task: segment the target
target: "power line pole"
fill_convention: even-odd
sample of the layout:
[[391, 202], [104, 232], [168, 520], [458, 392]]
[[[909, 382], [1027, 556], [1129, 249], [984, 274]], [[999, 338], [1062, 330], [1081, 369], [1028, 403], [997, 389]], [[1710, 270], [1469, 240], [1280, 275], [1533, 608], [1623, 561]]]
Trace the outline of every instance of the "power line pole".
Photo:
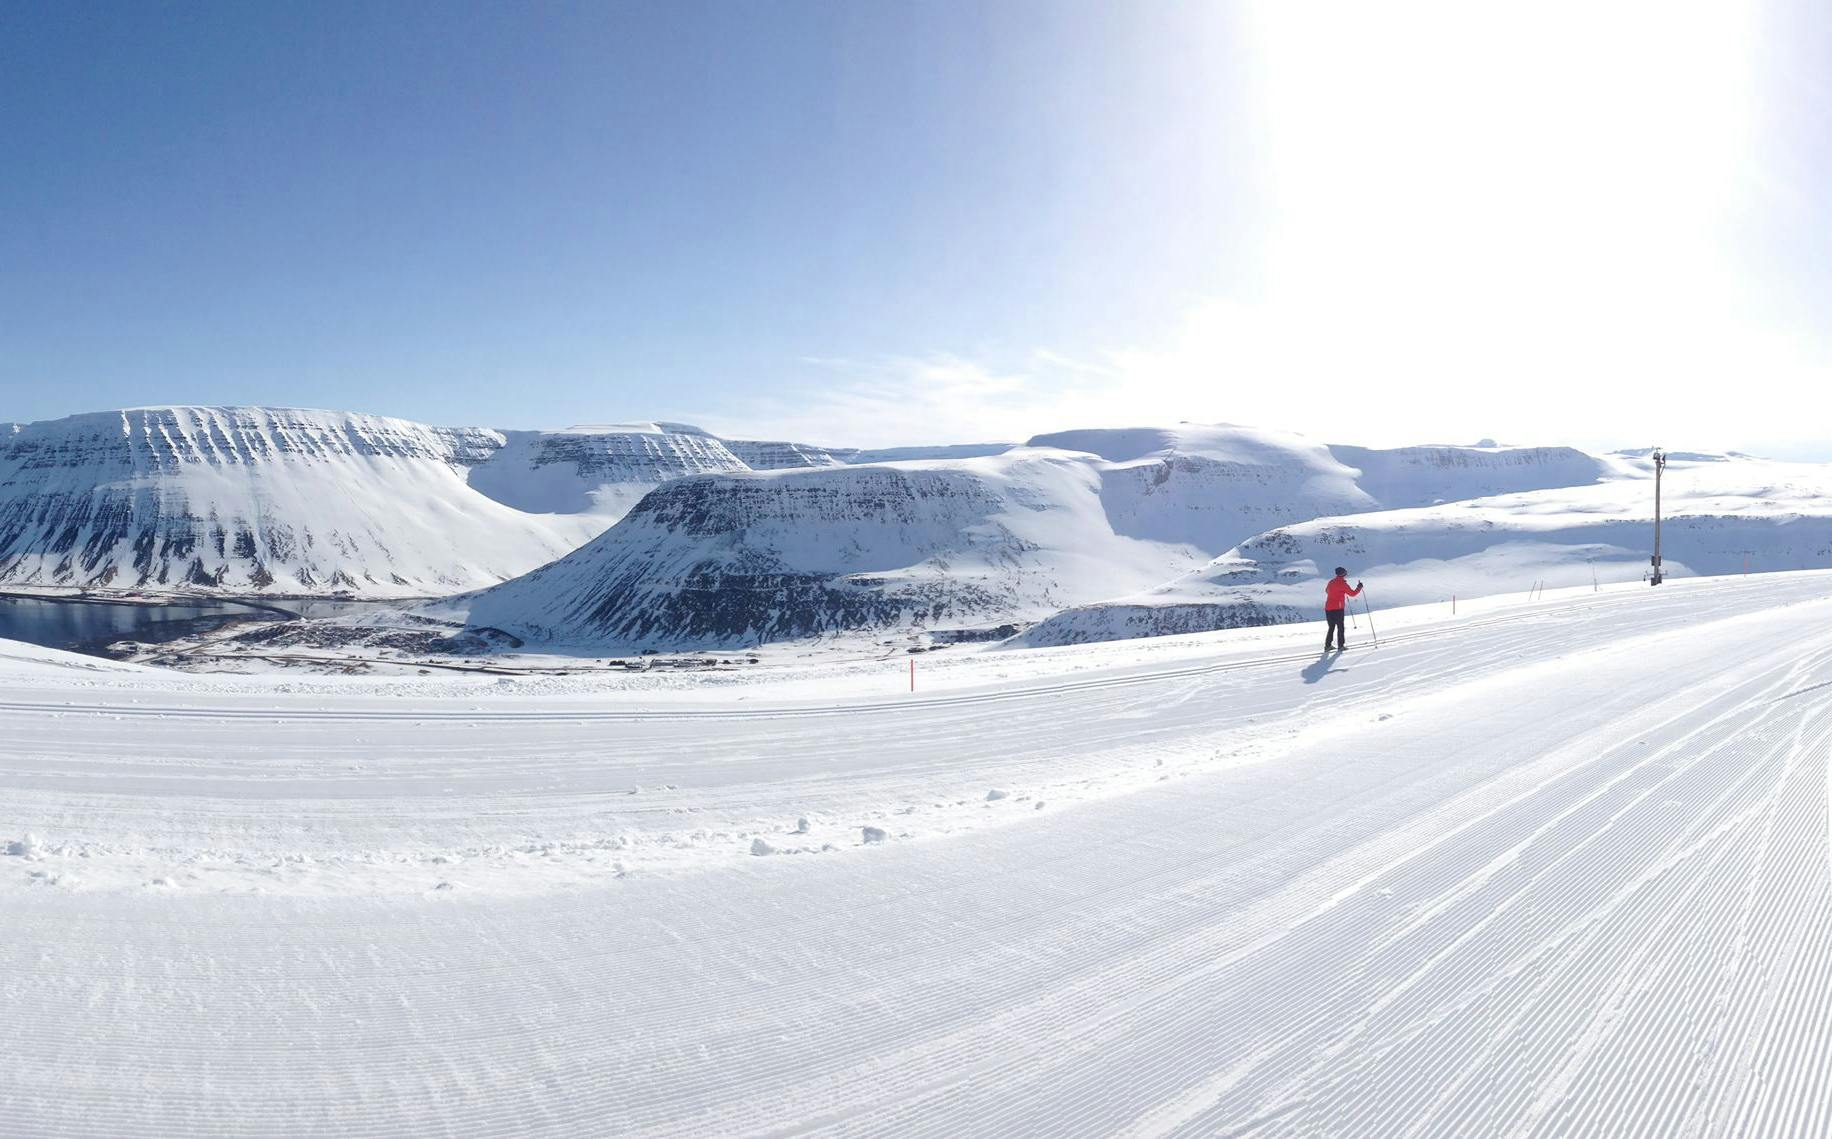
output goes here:
[[1661, 549], [1661, 479], [1667, 459], [1665, 451], [1655, 449], [1652, 454], [1656, 476], [1654, 525], [1654, 551], [1652, 557], [1652, 572], [1650, 578], [1650, 585], [1660, 585], [1663, 579]]

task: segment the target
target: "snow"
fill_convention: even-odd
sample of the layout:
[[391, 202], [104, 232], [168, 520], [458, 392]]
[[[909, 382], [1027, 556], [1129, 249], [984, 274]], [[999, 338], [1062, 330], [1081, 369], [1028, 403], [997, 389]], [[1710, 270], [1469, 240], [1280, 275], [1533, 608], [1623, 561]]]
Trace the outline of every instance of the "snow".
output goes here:
[[168, 407], [92, 414], [27, 425], [0, 454], [0, 580], [8, 584], [252, 594], [412, 597], [476, 588], [518, 575], [571, 549], [603, 527], [580, 518], [526, 515], [468, 488], [463, 472], [501, 448], [502, 436], [483, 429], [442, 429], [384, 417], [296, 409]]
[[355, 680], [184, 676], [0, 644], [0, 851], [0, 996], [17, 1031], [0, 1072], [1, 1130], [19, 1134], [847, 1134], [974, 1135], [1826, 1134], [1827, 1067], [1816, 1061], [1832, 1017], [1832, 868], [1827, 758], [1832, 752], [1832, 573], [1781, 572], [1492, 599], [1453, 618], [1439, 605], [1381, 611], [1381, 646], [1356, 633], [1344, 657], [1316, 656], [1317, 624], [924, 660], [923, 691], [905, 692], [903, 659], [691, 677]]
[[755, 470], [768, 470], [801, 467], [820, 467], [841, 465], [844, 460], [831, 450], [810, 445], [783, 441], [725, 440], [725, 445], [749, 468]]
[[[1580, 587], [1642, 580], [1649, 568], [1653, 525], [1651, 470], [1645, 462], [1617, 461], [1601, 482], [1477, 498], [1432, 506], [1317, 519], [1267, 530], [1202, 568], [1144, 591], [1069, 609], [1024, 632], [1018, 644], [1067, 644], [1311, 618], [1321, 606], [1322, 584], [1339, 564], [1369, 585], [1365, 602], [1375, 607], [1470, 599], [1543, 587]], [[1718, 456], [1670, 462], [1664, 481], [1663, 568], [1668, 577], [1812, 568], [1832, 565], [1832, 466]]]
[[[888, 630], [975, 637], [1116, 597], [1125, 607], [1052, 620], [1064, 641], [1290, 618], [1283, 599], [1215, 601], [1201, 576], [1211, 560], [1257, 535], [1309, 520], [1634, 476], [1634, 455], [1594, 458], [1566, 448], [1418, 447], [1387, 451], [1317, 444], [1296, 434], [1219, 424], [1082, 430], [1039, 436], [1022, 448], [1000, 443], [845, 452], [790, 442], [723, 440], [691, 424], [646, 420], [535, 432], [435, 427], [372, 416], [296, 409], [163, 407], [104, 413], [24, 426], [0, 453], [0, 581], [10, 588], [357, 598], [467, 597], [399, 619], [421, 636], [425, 616], [489, 626], [562, 653], [754, 647], [765, 642]], [[1475, 581], [1488, 567], [1479, 560], [1413, 579]], [[1154, 591], [1201, 600], [1168, 610]]]
[[504, 447], [469, 470], [469, 486], [511, 507], [530, 513], [587, 515], [594, 522], [586, 536], [593, 536], [625, 515], [651, 489], [670, 479], [709, 472], [746, 470], [746, 464], [722, 441], [691, 425], [664, 423], [578, 426], [555, 432], [502, 432]]
[[[1038, 620], [1062, 609], [1155, 586], [1274, 526], [1382, 507], [1329, 448], [1291, 433], [1241, 427], [1185, 425], [1175, 427], [1076, 431], [1036, 437], [1030, 444], [990, 456], [732, 473], [674, 481], [643, 501], [623, 522], [575, 552], [514, 582], [424, 608], [419, 615], [499, 629], [543, 648], [603, 654], [645, 650], [744, 649], [772, 641], [877, 629], [971, 630]], [[1568, 450], [1414, 448], [1393, 452], [1356, 451], [1356, 457], [1389, 496], [1428, 500], [1460, 478], [1474, 486], [1539, 486], [1571, 478], [1593, 482], [1602, 463]]]
[[[658, 484], [686, 475], [749, 470], [725, 442], [692, 425], [662, 421], [576, 426], [552, 432], [443, 428], [372, 415], [293, 408], [169, 406], [105, 412], [13, 427], [0, 439], [0, 582], [8, 586], [134, 592], [386, 598], [444, 595], [500, 582], [555, 559], [611, 526]], [[837, 457], [795, 444], [743, 444], [760, 463], [838, 464]]]
[[1017, 443], [996, 443], [904, 446], [899, 447], [853, 450], [834, 449], [834, 453], [853, 463], [899, 462], [917, 460], [979, 458], [1000, 455], [1015, 448]]
[[784, 470], [677, 480], [648, 497], [625, 521], [570, 556], [496, 589], [453, 599], [423, 611], [503, 630], [529, 641], [601, 652], [702, 645], [742, 645], [839, 629], [920, 623], [940, 627], [995, 623], [1015, 613], [1041, 615], [1073, 601], [1160, 578], [1164, 565], [1201, 565], [1205, 553], [1116, 534], [1102, 503], [1100, 473], [1086, 458], [1055, 451], [1026, 450], [988, 459]]

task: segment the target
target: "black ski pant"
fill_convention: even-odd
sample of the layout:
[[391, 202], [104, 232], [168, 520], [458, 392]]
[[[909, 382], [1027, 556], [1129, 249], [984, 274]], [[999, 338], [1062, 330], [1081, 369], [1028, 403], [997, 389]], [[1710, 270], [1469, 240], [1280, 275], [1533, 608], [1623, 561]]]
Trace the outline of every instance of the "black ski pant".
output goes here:
[[1325, 643], [1325, 651], [1330, 649], [1333, 637], [1336, 646], [1346, 648], [1344, 629], [1345, 609], [1325, 610], [1327, 623]]

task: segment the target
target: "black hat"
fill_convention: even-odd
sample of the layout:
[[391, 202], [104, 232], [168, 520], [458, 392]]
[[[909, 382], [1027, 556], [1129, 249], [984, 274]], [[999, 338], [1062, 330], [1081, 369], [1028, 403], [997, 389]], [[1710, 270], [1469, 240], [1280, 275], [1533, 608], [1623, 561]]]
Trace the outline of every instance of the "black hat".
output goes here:
[[1335, 568], [1335, 574], [1341, 576], [1345, 576], [1347, 571], [1345, 567], [1339, 567], [1341, 566]]

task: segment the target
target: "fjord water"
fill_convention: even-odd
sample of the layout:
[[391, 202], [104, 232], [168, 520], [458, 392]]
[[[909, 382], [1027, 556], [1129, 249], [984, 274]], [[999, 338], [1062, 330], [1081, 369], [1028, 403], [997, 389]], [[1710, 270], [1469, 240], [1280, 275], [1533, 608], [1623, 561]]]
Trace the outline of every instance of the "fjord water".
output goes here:
[[200, 600], [177, 603], [137, 604], [82, 600], [0, 596], [0, 638], [74, 651], [100, 654], [110, 645], [123, 639], [159, 643], [207, 630], [228, 620], [266, 611], [233, 602]]

